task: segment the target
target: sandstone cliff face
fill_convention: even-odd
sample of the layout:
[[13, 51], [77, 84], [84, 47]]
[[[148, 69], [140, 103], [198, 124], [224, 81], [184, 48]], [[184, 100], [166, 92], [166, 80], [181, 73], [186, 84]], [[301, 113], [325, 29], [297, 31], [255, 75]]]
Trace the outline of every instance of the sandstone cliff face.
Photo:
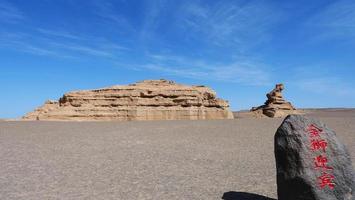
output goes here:
[[42, 106], [24, 116], [23, 119], [32, 120], [133, 120], [164, 120], [187, 119], [232, 119], [233, 115], [229, 108], [228, 102], [221, 99], [216, 98], [216, 93], [208, 87], [202, 86], [190, 86], [178, 84], [171, 81], [163, 80], [148, 80], [125, 86], [115, 86], [93, 90], [77, 91], [67, 93], [57, 101], [48, 101]]
[[253, 111], [257, 117], [262, 117], [262, 115], [264, 115], [268, 117], [283, 117], [288, 115], [289, 114], [300, 114], [300, 112], [295, 109], [290, 102], [288, 102], [283, 98], [282, 93], [283, 88], [284, 90], [284, 85], [282, 84], [276, 84], [275, 88], [266, 95], [267, 97], [267, 101], [261, 106], [252, 108], [251, 111]]

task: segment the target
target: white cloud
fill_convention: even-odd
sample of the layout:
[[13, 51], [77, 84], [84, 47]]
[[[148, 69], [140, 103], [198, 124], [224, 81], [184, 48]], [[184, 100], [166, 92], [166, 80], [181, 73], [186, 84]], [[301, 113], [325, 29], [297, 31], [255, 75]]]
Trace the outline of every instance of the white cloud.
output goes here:
[[0, 31], [0, 47], [6, 48], [10, 48], [14, 50], [43, 56], [51, 56], [65, 58], [78, 58], [87, 55], [99, 57], [112, 58], [124, 51], [130, 50], [129, 48], [119, 45], [114, 42], [104, 39], [93, 37], [84, 36], [80, 37], [75, 34], [65, 31], [60, 30], [40, 29], [32, 29], [45, 35], [48, 37], [43, 37], [43, 35], [22, 33], [23, 32], [12, 32]]
[[[239, 83], [247, 85], [266, 85], [270, 83], [271, 75], [266, 67], [251, 57], [241, 59], [239, 52], [246, 48], [250, 48], [263, 41], [268, 35], [270, 30], [278, 20], [279, 12], [267, 4], [254, 1], [244, 3], [233, 1], [220, 1], [211, 5], [204, 4], [200, 1], [186, 1], [177, 5], [175, 10], [175, 2], [162, 0], [149, 1], [149, 6], [144, 6], [142, 17], [137, 29], [141, 32], [129, 36], [131, 40], [136, 40], [137, 46], [141, 47], [135, 53], [140, 53], [144, 64], [135, 68], [156, 71], [163, 73], [184, 77]], [[119, 55], [130, 49], [105, 39], [81, 34], [80, 37], [74, 30], [52, 29], [46, 27], [31, 29], [28, 35], [16, 38], [7, 44], [16, 50], [39, 55], [67, 57], [73, 57], [92, 56], [104, 59], [108, 59], [114, 63], [119, 61], [130, 62], [136, 67], [137, 63], [123, 59]], [[178, 28], [180, 33], [188, 35], [202, 41], [203, 45], [212, 43], [222, 46], [233, 45], [233, 53], [223, 55], [217, 53], [223, 57], [219, 60], [210, 60], [204, 53], [204, 49], [200, 49], [198, 42], [196, 48], [186, 52], [176, 52], [180, 45], [168, 38], [161, 32], [156, 32], [161, 29], [165, 31], [172, 31]], [[128, 21], [119, 10], [121, 5], [114, 2], [115, 1], [94, 1], [95, 15], [105, 22], [103, 26], [111, 29], [112, 25], [128, 33], [133, 30], [132, 21]], [[173, 48], [167, 48], [170, 54], [158, 54], [144, 55], [145, 51], [153, 51], [166, 52], [159, 48], [163, 46], [168, 46]], [[193, 51], [201, 51], [200, 59], [193, 57]], [[140, 37], [153, 37], [154, 42], [146, 42]], [[153, 47], [145, 47], [149, 43], [154, 43]], [[232, 59], [236, 54], [239, 59]], [[169, 25], [163, 24], [169, 21]], [[209, 51], [215, 51], [211, 47]], [[233, 60], [228, 62], [222, 60]]]
[[63, 49], [69, 50], [80, 53], [84, 53], [90, 55], [102, 57], [112, 57], [114, 56], [112, 51], [98, 48], [93, 47], [85, 45], [80, 44], [68, 43], [61, 43], [52, 42], [50, 45]]
[[341, 71], [345, 68], [333, 67], [329, 65], [325, 64], [314, 64], [308, 66], [298, 67], [294, 67], [288, 73], [293, 75], [288, 76], [287, 83], [306, 92], [310, 92], [316, 94], [323, 95], [331, 97], [339, 97], [343, 98], [350, 97], [355, 97], [355, 89], [354, 85], [352, 81], [347, 79], [342, 73], [351, 73], [351, 71]]
[[0, 22], [11, 23], [16, 23], [24, 19], [24, 16], [22, 12], [16, 7], [8, 2], [4, 1], [3, 1], [1, 2], [0, 3]]
[[74, 39], [76, 40], [81, 39], [79, 36], [65, 31], [53, 30], [46, 29], [40, 28], [38, 28], [37, 31], [43, 34], [51, 36], [59, 37], [63, 38]]
[[167, 55], [162, 55], [152, 54], [154, 55], [149, 55], [151, 59], [150, 63], [142, 66], [143, 69], [154, 70], [166, 74], [195, 79], [213, 80], [216, 81], [229, 82], [240, 83], [246, 85], [252, 85], [256, 86], [269, 85], [270, 83], [271, 75], [264, 65], [255, 61], [252, 61], [252, 59], [244, 60], [238, 60], [231, 63], [224, 64], [218, 63], [213, 64], [200, 60], [192, 59], [184, 57]]
[[144, 70], [145, 69], [157, 71], [167, 74], [180, 76], [181, 77], [185, 77], [189, 78], [200, 79], [204, 78], [208, 76], [208, 72], [191, 69], [185, 68], [180, 68], [164, 66], [160, 66], [156, 64], [146, 64], [148, 65], [143, 65]]
[[157, 32], [155, 32], [160, 23], [163, 18], [163, 11], [166, 11], [167, 7], [167, 1], [165, 0], [152, 0], [150, 1], [146, 1], [144, 4], [145, 9], [143, 16], [142, 25], [140, 29], [140, 36], [142, 40], [149, 38], [150, 38]]
[[340, 39], [355, 39], [355, 1], [351, 0], [341, 0], [339, 1], [335, 1], [329, 5], [319, 12], [315, 14], [308, 20], [306, 24], [308, 29], [309, 29], [314, 33], [314, 38], [323, 40], [324, 39], [329, 39], [333, 38]]
[[[26, 42], [25, 41], [23, 37], [25, 35], [21, 34], [18, 35], [14, 34], [8, 34], [5, 38], [3, 37], [0, 40], [0, 47], [4, 48], [11, 49], [21, 52], [28, 53], [35, 55], [44, 56], [51, 56], [63, 58], [74, 58], [64, 52], [61, 52], [53, 48], [51, 48], [46, 45], [45, 46], [37, 44], [33, 44]], [[3, 34], [0, 35], [3, 36], [5, 35]]]
[[335, 96], [333, 95], [345, 97], [348, 96], [355, 96], [355, 88], [347, 84], [342, 79], [335, 77], [315, 77], [317, 78], [303, 79], [297, 80], [296, 83], [299, 88], [315, 93], [320, 94], [326, 94], [329, 96]]
[[[116, 28], [119, 30], [123, 30], [127, 32], [135, 32], [135, 29], [127, 19], [126, 17], [125, 17], [116, 10], [114, 4], [110, 2], [112, 1], [106, 0], [94, 0], [93, 3], [94, 9], [93, 9], [95, 14], [101, 18], [104, 22], [112, 26], [115, 26], [112, 28]], [[123, 1], [121, 1], [121, 3], [126, 3]]]
[[70, 57], [68, 55], [64, 55], [52, 50], [48, 49], [49, 48], [44, 48], [30, 45], [26, 44], [22, 44], [21, 47], [21, 51], [37, 55], [46, 56], [66, 57]]
[[247, 1], [245, 4], [238, 1], [226, 2], [228, 1], [221, 1], [213, 5], [204, 4], [197, 2], [189, 2], [182, 7], [181, 14], [179, 18], [179, 22], [181, 27], [186, 29], [187, 33], [192, 31], [196, 36], [196, 39], [203, 39], [214, 44], [223, 46], [234, 45], [244, 48], [252, 46], [264, 41], [270, 36], [269, 31], [280, 19], [281, 13], [276, 9], [267, 4], [257, 1]]

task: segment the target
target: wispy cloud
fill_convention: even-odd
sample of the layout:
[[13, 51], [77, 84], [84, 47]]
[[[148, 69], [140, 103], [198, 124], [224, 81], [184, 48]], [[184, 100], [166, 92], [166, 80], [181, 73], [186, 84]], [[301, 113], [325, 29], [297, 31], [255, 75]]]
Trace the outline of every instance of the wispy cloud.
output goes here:
[[[134, 27], [131, 24], [127, 19], [126, 17], [125, 17], [116, 10], [115, 4], [108, 0], [95, 0], [91, 2], [94, 7], [94, 13], [98, 16], [106, 23], [115, 26], [112, 28], [116, 28], [116, 29], [121, 31], [130, 32], [135, 31]], [[119, 2], [124, 4], [124, 1]]]
[[79, 36], [65, 31], [53, 30], [46, 29], [40, 28], [38, 28], [37, 31], [45, 35], [53, 36], [58, 37], [70, 39], [76, 39], [74, 40], [82, 39]]
[[[64, 52], [59, 51], [53, 48], [48, 47], [48, 45], [35, 44], [35, 43], [32, 44], [27, 42], [22, 38], [26, 38], [21, 34], [17, 35], [15, 34], [11, 34], [7, 36], [9, 37], [4, 38], [4, 37], [0, 38], [0, 47], [8, 49], [10, 49], [21, 52], [41, 56], [50, 56], [64, 58], [74, 58]], [[7, 38], [13, 38], [11, 39], [5, 39]], [[5, 35], [1, 34], [0, 35], [4, 36]]]
[[256, 86], [269, 85], [271, 81], [271, 74], [264, 65], [255, 61], [252, 61], [252, 59], [244, 60], [238, 60], [231, 63], [222, 64], [220, 63], [211, 64], [206, 62], [202, 60], [198, 60], [184, 57], [154, 54], [149, 56], [152, 58], [150, 63], [142, 66], [143, 69], [153, 70], [166, 74], [182, 77], [194, 79], [198, 79], [238, 83], [246, 85], [252, 85]]
[[281, 12], [267, 4], [257, 1], [248, 1], [244, 3], [237, 1], [220, 1], [212, 5], [204, 4], [200, 2], [190, 2], [183, 6], [179, 20], [180, 25], [188, 31], [193, 31], [197, 37], [205, 39], [217, 45], [236, 45], [251, 46], [263, 41], [270, 36], [268, 32], [280, 19]]
[[104, 38], [101, 38], [81, 35], [62, 30], [40, 29], [36, 29], [41, 33], [50, 37], [46, 38], [48, 46], [50, 45], [70, 50], [77, 51], [88, 54], [96, 56], [101, 56], [112, 57], [115, 53], [129, 50], [129, 48], [121, 45], [115, 44], [117, 43], [111, 41]]
[[315, 39], [344, 39], [348, 40], [350, 39], [355, 40], [355, 1], [351, 0], [341, 0], [339, 1], [335, 1], [323, 9], [319, 12], [315, 14], [306, 22], [307, 28], [311, 30], [313, 34]]
[[100, 43], [100, 47], [104, 49], [109, 49], [113, 51], [126, 51], [130, 50], [130, 48], [120, 45], [118, 45], [110, 41], [108, 41]]
[[355, 88], [352, 81], [348, 80], [345, 76], [340, 76], [335, 72], [341, 69], [338, 67], [332, 67], [328, 65], [324, 64], [315, 64], [310, 66], [298, 67], [293, 67], [289, 74], [293, 74], [288, 77], [287, 83], [292, 85], [306, 92], [310, 92], [319, 95], [323, 95], [331, 97], [355, 97]]
[[306, 79], [301, 79], [297, 80], [297, 86], [302, 89], [313, 93], [320, 94], [326, 94], [330, 97], [335, 95], [336, 96], [345, 97], [350, 96], [355, 97], [355, 88], [350, 85], [349, 85], [340, 78], [336, 77], [318, 77], [314, 78]]
[[38, 46], [33, 46], [29, 44], [21, 44], [21, 51], [37, 55], [44, 56], [50, 56], [61, 57], [65, 57], [67, 58], [71, 56], [67, 55], [60, 53], [56, 51], [51, 50], [47, 48], [43, 48]]
[[[60, 30], [42, 29], [33, 29], [34, 32], [38, 32], [42, 34], [30, 34], [19, 32], [12, 32], [0, 31], [0, 47], [10, 48], [17, 51], [43, 56], [51, 56], [65, 58], [79, 58], [85, 56], [91, 56], [109, 58], [111, 59], [125, 51], [129, 50], [129, 48], [117, 44], [109, 40], [86, 36], [79, 37], [75, 34], [65, 31]], [[46, 38], [42, 36], [46, 34]]]
[[165, 66], [163, 66], [155, 64], [147, 64], [142, 66], [145, 69], [157, 71], [161, 72], [165, 74], [175, 75], [178, 76], [188, 78], [200, 79], [204, 78], [208, 76], [208, 72], [204, 71], [200, 71], [195, 69], [181, 68]]
[[152, 1], [147, 1], [144, 3], [144, 7], [145, 7], [143, 16], [142, 25], [140, 28], [140, 35], [139, 35], [142, 40], [148, 39], [154, 37], [157, 32], [158, 28], [161, 24], [162, 21], [166, 20], [166, 13], [168, 9], [170, 3], [166, 0], [150, 0]]
[[51, 45], [62, 49], [69, 50], [79, 53], [84, 53], [84, 54], [96, 56], [101, 57], [112, 57], [114, 56], [113, 52], [108, 49], [102, 49], [93, 47], [86, 45], [80, 44], [66, 43], [62, 43], [52, 42]]
[[[174, 27], [179, 31], [207, 44], [212, 43], [221, 46], [236, 46], [235, 51], [239, 51], [248, 46], [252, 46], [264, 40], [269, 31], [278, 20], [278, 13], [269, 5], [255, 1], [245, 3], [225, 1], [221, 1], [212, 5], [203, 4], [202, 1], [186, 1], [179, 4], [177, 9], [173, 11], [174, 6], [169, 1], [159, 0], [154, 0], [145, 5], [143, 16], [139, 29], [141, 33], [131, 36], [141, 42], [142, 37], [153, 37], [164, 44], [164, 38], [159, 31], [166, 17], [170, 17], [167, 21], [172, 24], [165, 29]], [[171, 54], [162, 53], [145, 55], [141, 51], [143, 64], [139, 66], [133, 61], [135, 69], [150, 70], [172, 75], [197, 79], [205, 79], [218, 81], [240, 83], [246, 85], [266, 85], [270, 83], [271, 76], [270, 69], [263, 64], [250, 57], [241, 59], [240, 57], [227, 62], [228, 58], [219, 60], [208, 59], [204, 56], [195, 57], [189, 52], [178, 53], [171, 49]], [[116, 62], [120, 60], [120, 54], [125, 54], [130, 48], [120, 45], [106, 39], [101, 39], [96, 36], [88, 36], [76, 34], [74, 30], [52, 29], [42, 27], [31, 30], [31, 34], [11, 38], [7, 45], [20, 51], [43, 56], [51, 56], [73, 58], [92, 56]], [[95, 14], [110, 25], [114, 24], [120, 29], [130, 32], [132, 28], [131, 24], [119, 11], [119, 6], [112, 1], [94, 1]], [[150, 51], [150, 47], [142, 49]], [[7, 40], [10, 36], [1, 39]], [[231, 58], [234, 54], [226, 57]]]
[[112, 49], [104, 49], [96, 48], [81, 44], [69, 43], [60, 43], [52, 41], [46, 41], [44, 42], [39, 40], [30, 41], [25, 37], [15, 37], [14, 35], [10, 35], [13, 40], [6, 40], [6, 38], [1, 38], [0, 40], [1, 42], [0, 47], [10, 49], [21, 52], [28, 53], [35, 55], [42, 56], [48, 56], [62, 58], [81, 58], [89, 55], [90, 56], [110, 58], [113, 58], [116, 52]]
[[5, 1], [1, 1], [0, 4], [0, 22], [11, 23], [16, 23], [24, 19], [24, 16], [22, 12], [16, 7], [10, 3]]

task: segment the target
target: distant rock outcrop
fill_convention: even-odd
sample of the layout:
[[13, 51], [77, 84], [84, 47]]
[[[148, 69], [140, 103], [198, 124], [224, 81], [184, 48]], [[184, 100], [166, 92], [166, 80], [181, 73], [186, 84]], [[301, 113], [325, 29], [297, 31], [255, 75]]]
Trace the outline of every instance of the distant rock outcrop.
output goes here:
[[216, 98], [216, 93], [208, 87], [202, 86], [190, 86], [177, 84], [172, 81], [162, 80], [148, 80], [125, 86], [114, 86], [100, 89], [70, 92], [66, 94], [57, 101], [48, 101], [42, 106], [24, 116], [23, 119], [32, 120], [163, 120], [186, 119], [233, 119], [233, 114], [229, 109], [229, 105], [227, 101]]
[[251, 111], [255, 113], [255, 115], [260, 116], [264, 115], [270, 117], [283, 117], [289, 114], [298, 114], [299, 112], [293, 107], [291, 103], [284, 100], [282, 94], [282, 90], [284, 89], [284, 85], [282, 84], [276, 84], [275, 88], [265, 96], [267, 96], [267, 101], [261, 106], [252, 108]]

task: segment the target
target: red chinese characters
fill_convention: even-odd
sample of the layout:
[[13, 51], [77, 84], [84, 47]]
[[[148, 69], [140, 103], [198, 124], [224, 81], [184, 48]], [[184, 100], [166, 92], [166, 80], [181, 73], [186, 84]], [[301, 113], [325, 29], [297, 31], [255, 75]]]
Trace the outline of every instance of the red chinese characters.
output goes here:
[[308, 130], [307, 128], [309, 135], [310, 133], [310, 137], [319, 137], [321, 132], [324, 131], [313, 124], [311, 124], [310, 126], [309, 124]]
[[333, 175], [325, 173], [323, 173], [319, 178], [318, 176], [319, 185], [322, 189], [327, 186], [331, 189], [335, 189], [334, 188], [335, 185], [333, 181], [334, 177]]
[[322, 152], [325, 152], [325, 150], [327, 147], [327, 142], [325, 140], [321, 139], [315, 139], [311, 140], [311, 148], [313, 151], [320, 150], [320, 149], [324, 151]]
[[314, 159], [315, 169], [327, 170], [331, 170], [334, 168], [327, 166], [328, 159], [327, 158], [327, 157], [320, 155], [315, 158]]
[[313, 151], [320, 151], [324, 153], [322, 154], [319, 155], [314, 158], [314, 169], [317, 170], [321, 171], [321, 176], [318, 177], [318, 184], [322, 190], [324, 187], [329, 187], [330, 189], [334, 189], [335, 185], [334, 180], [335, 177], [330, 173], [333, 169], [332, 167], [328, 165], [328, 159], [325, 154], [328, 145], [327, 141], [321, 138], [320, 135], [323, 131], [323, 130], [319, 128], [315, 125], [314, 124], [310, 124], [307, 129], [307, 131], [309, 135], [310, 145], [310, 149]]

